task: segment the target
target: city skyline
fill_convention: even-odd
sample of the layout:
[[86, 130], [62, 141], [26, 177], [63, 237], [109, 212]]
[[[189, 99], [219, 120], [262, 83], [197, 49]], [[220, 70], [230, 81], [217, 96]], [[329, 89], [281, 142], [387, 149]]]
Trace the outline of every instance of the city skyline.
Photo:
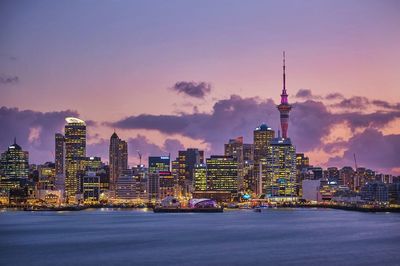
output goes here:
[[[39, 163], [54, 160], [54, 133], [62, 132], [65, 116], [78, 116], [87, 122], [88, 133], [87, 154], [100, 157], [107, 162], [109, 138], [114, 130], [129, 143], [129, 164], [137, 163], [136, 150], [140, 150], [144, 156], [175, 153], [179, 150], [194, 147], [204, 150], [208, 155], [223, 154], [223, 144], [234, 137], [243, 136], [246, 143], [251, 140], [252, 130], [263, 122], [277, 131], [280, 125], [276, 107], [279, 99], [276, 94], [281, 90], [281, 52], [286, 49], [287, 57], [288, 92], [293, 106], [288, 134], [295, 144], [297, 151], [308, 154], [311, 164], [325, 166], [353, 166], [353, 153], [357, 154], [359, 164], [385, 173], [400, 174], [400, 163], [398, 153], [400, 149], [400, 96], [397, 89], [399, 82], [396, 72], [399, 67], [398, 48], [392, 45], [398, 42], [395, 11], [398, 5], [390, 1], [358, 6], [355, 1], [348, 4], [329, 2], [326, 8], [316, 2], [301, 4], [302, 15], [294, 14], [294, 7], [273, 2], [249, 5], [242, 11], [239, 2], [227, 7], [232, 14], [224, 19], [216, 16], [222, 4], [216, 4], [214, 13], [206, 14], [207, 22], [200, 20], [195, 6], [185, 6], [185, 10], [194, 15], [193, 20], [199, 35], [180, 35], [175, 42], [168, 42], [181, 33], [189, 33], [180, 20], [162, 13], [158, 8], [140, 4], [138, 8], [146, 14], [158, 14], [160, 18], [145, 26], [141, 20], [131, 22], [128, 12], [116, 16], [118, 10], [130, 5], [122, 3], [113, 6], [106, 21], [103, 12], [80, 21], [84, 27], [70, 33], [72, 38], [63, 45], [53, 37], [60, 37], [56, 29], [72, 21], [67, 17], [75, 12], [70, 8], [41, 34], [42, 38], [33, 40], [27, 28], [43, 26], [44, 19], [53, 17], [59, 11], [39, 10], [25, 4], [26, 19], [32, 22], [27, 27], [20, 16], [15, 16], [2, 25], [9, 38], [0, 43], [2, 72], [1, 76], [0, 123], [4, 126], [0, 133], [0, 149], [5, 150], [15, 137], [24, 149], [29, 150], [32, 162]], [[95, 21], [109, 27], [117, 26], [124, 30], [131, 26], [141, 26], [154, 33], [165, 30], [165, 49], [160, 49], [160, 40], [144, 35], [141, 43], [129, 36], [116, 38], [124, 44], [118, 50], [114, 41], [99, 42], [110, 36], [91, 27]], [[294, 15], [281, 26], [274, 20], [266, 19], [259, 13], [251, 13], [263, 5]], [[299, 22], [299, 34], [293, 32], [270, 43], [267, 37], [289, 29]], [[39, 52], [45, 60], [41, 63], [33, 51], [41, 46], [47, 39], [54, 49]], [[201, 37], [216, 37], [223, 33], [227, 38], [216, 38], [217, 44], [214, 48], [203, 40], [199, 46], [194, 45]], [[21, 7], [6, 1], [1, 10], [9, 17]], [[228, 41], [238, 41], [235, 34], [248, 30], [247, 37], [224, 51]], [[14, 45], [18, 40], [31, 41], [32, 47]], [[98, 37], [97, 43], [82, 36], [86, 32]], [[56, 52], [63, 47], [71, 49], [74, 41], [77, 49], [67, 50], [61, 55]], [[185, 48], [186, 57], [176, 57], [180, 48]], [[311, 19], [322, 18], [323, 26], [315, 25]], [[87, 12], [87, 4], [79, 3], [80, 12]], [[50, 71], [58, 62], [64, 71]], [[216, 30], [205, 32], [210, 23], [214, 23]], [[327, 17], [323, 18], [314, 10], [324, 10]], [[108, 4], [101, 4], [93, 8], [104, 10]], [[333, 19], [333, 14], [343, 19], [343, 24]], [[109, 57], [98, 55], [102, 51], [110, 51]], [[166, 60], [155, 64], [157, 56]], [[173, 65], [167, 66], [172, 58], [177, 59]], [[171, 27], [161, 26], [163, 21], [168, 22]], [[265, 36], [254, 29], [265, 30]], [[234, 13], [239, 22], [232, 22]], [[329, 8], [335, 8], [337, 13], [329, 12]], [[92, 53], [87, 50], [87, 46], [93, 47]], [[314, 33], [319, 41], [314, 43]], [[196, 65], [186, 59], [196, 60]], [[76, 62], [81, 55], [83, 61]], [[319, 8], [310, 9], [314, 5]]]

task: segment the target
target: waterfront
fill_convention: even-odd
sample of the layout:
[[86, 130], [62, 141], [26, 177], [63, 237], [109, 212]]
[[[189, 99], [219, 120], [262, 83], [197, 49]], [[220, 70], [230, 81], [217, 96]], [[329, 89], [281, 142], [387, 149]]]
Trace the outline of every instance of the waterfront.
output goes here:
[[392, 213], [366, 213], [324, 209], [281, 209], [258, 213], [247, 210], [237, 210], [214, 214], [159, 214], [142, 210], [89, 210], [77, 212], [29, 212], [7, 211], [0, 213], [0, 265], [165, 265], [246, 265], [250, 264], [281, 265], [371, 265], [375, 264], [390, 265], [399, 265], [400, 257], [398, 250], [400, 243], [400, 215]]

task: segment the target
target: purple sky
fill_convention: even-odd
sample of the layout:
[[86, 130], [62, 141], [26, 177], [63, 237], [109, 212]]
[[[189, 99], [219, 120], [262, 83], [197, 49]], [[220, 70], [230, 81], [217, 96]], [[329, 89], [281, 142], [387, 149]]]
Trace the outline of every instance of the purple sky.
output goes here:
[[289, 134], [300, 152], [306, 152], [314, 164], [341, 166], [353, 165], [352, 156], [356, 153], [360, 165], [386, 172], [400, 174], [400, 3], [395, 1], [211, 1], [40, 1], [0, 1], [0, 107], [0, 149], [5, 150], [15, 135], [22, 146], [30, 151], [32, 162], [38, 163], [52, 159], [55, 132], [62, 131], [65, 116], [74, 115], [88, 121], [88, 152], [92, 155], [100, 155], [107, 161], [108, 140], [114, 128], [121, 137], [129, 140], [130, 163], [137, 162], [136, 150], [141, 150], [146, 155], [156, 155], [194, 146], [204, 148], [208, 154], [222, 152], [224, 141], [243, 134], [246, 142], [252, 142], [252, 129], [263, 121], [277, 130], [279, 125], [276, 106], [281, 88], [281, 56], [284, 49], [287, 54], [287, 84], [290, 102], [294, 104], [289, 127]]

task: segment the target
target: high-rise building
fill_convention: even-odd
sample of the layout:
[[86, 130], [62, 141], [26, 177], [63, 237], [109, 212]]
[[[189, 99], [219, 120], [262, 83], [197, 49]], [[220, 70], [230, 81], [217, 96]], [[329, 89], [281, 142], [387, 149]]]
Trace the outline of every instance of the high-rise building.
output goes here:
[[97, 174], [96, 172], [88, 171], [84, 177], [82, 182], [83, 184], [83, 190], [82, 188], [83, 194], [84, 202], [90, 204], [97, 203], [99, 202], [100, 192], [100, 178]]
[[327, 170], [327, 174], [328, 184], [333, 185], [339, 185], [340, 173], [337, 167], [328, 167]]
[[205, 164], [196, 164], [194, 170], [194, 190], [197, 191], [206, 191], [207, 189], [207, 168]]
[[131, 171], [132, 172], [126, 171], [124, 171], [123, 175], [119, 176], [116, 183], [116, 198], [118, 201], [129, 202], [136, 201], [140, 201], [140, 182], [137, 175]]
[[76, 194], [80, 193], [79, 179], [78, 172], [84, 170], [83, 168], [82, 161], [86, 160], [86, 125], [84, 121], [77, 118], [69, 117], [65, 119], [67, 123], [65, 126], [65, 171], [66, 175], [65, 180], [65, 189], [66, 195], [69, 201], [75, 201]]
[[159, 195], [159, 199], [162, 200], [168, 196], [176, 197], [176, 188], [177, 183], [172, 173], [167, 171], [168, 172], [159, 172]]
[[170, 171], [170, 157], [168, 156], [150, 156], [148, 160], [149, 164], [148, 165], [148, 169], [149, 173], [156, 173], [159, 171]]
[[124, 170], [128, 169], [128, 150], [126, 141], [120, 139], [116, 133], [114, 132], [110, 138], [109, 155], [110, 177], [110, 190], [114, 192], [117, 180]]
[[204, 163], [204, 151], [193, 148], [189, 148], [189, 149], [178, 152], [178, 183], [182, 191], [182, 194], [188, 196], [193, 190], [193, 173], [195, 165]]
[[254, 132], [253, 133], [254, 159], [255, 163], [258, 163], [260, 159], [265, 158], [268, 152], [268, 147], [273, 138], [275, 138], [275, 131], [267, 125], [262, 123], [259, 127], [255, 128]]
[[59, 176], [64, 176], [65, 174], [65, 170], [64, 166], [65, 162], [65, 140], [64, 135], [60, 134], [61, 133], [56, 133], [55, 136], [55, 174]]
[[232, 157], [228, 156], [219, 156], [215, 155], [206, 159], [207, 171], [207, 184], [208, 190], [219, 191], [225, 191], [233, 193], [236, 193], [238, 188], [238, 178], [237, 163]]
[[254, 130], [253, 135], [254, 157], [253, 155], [254, 161], [252, 171], [253, 175], [252, 186], [252, 190], [258, 195], [263, 193], [261, 189], [266, 181], [266, 157], [268, 153], [268, 148], [271, 142], [275, 137], [275, 131], [266, 124], [262, 124]]
[[289, 138], [280, 138], [278, 137], [272, 141], [268, 149], [267, 162], [267, 180], [264, 186], [267, 197], [278, 199], [279, 197], [285, 200], [295, 199], [298, 194], [298, 187], [296, 181], [296, 151]]
[[224, 145], [224, 156], [230, 156], [237, 162], [238, 168], [238, 190], [243, 191], [247, 189], [247, 182], [245, 182], [245, 178], [248, 171], [244, 168], [249, 165], [249, 163], [253, 158], [253, 145], [249, 144], [243, 144], [243, 137], [239, 137], [235, 139], [230, 139], [228, 143]]
[[237, 195], [238, 189], [238, 173], [237, 162], [230, 156], [218, 156], [216, 155], [206, 159], [206, 166], [202, 165], [197, 165], [195, 168], [195, 190], [193, 193], [193, 198], [211, 198], [218, 201], [225, 202], [230, 201]]
[[6, 151], [1, 154], [0, 165], [0, 178], [28, 178], [29, 172], [29, 154], [27, 151], [23, 151], [21, 147], [16, 143], [16, 139], [14, 139], [14, 143], [8, 147]]
[[283, 52], [283, 87], [281, 97], [281, 103], [277, 107], [280, 113], [280, 118], [282, 134], [282, 138], [285, 139], [287, 138], [288, 134], [287, 135], [289, 123], [289, 114], [291, 110], [292, 106], [288, 103], [288, 95], [286, 89], [286, 81], [285, 68], [286, 70], [285, 61], [285, 52]]

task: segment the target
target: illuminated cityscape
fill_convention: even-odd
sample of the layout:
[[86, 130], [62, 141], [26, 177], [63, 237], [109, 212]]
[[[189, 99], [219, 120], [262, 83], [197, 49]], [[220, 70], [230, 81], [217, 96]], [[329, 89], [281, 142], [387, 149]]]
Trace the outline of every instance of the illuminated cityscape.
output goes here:
[[[244, 143], [242, 136], [228, 141], [224, 146], [224, 155], [212, 155], [205, 159], [205, 152], [197, 148], [190, 148], [178, 151], [177, 158], [171, 161], [171, 155], [157, 155], [149, 156], [147, 166], [141, 164], [128, 168], [128, 143], [120, 139], [115, 131], [111, 136], [109, 142], [109, 164], [104, 163], [100, 157], [86, 157], [87, 126], [84, 120], [72, 117], [65, 118], [65, 134], [55, 133], [55, 144], [54, 163], [48, 162], [42, 165], [29, 165], [29, 155], [15, 141], [1, 156], [1, 180], [0, 185], [3, 204], [11, 206], [103, 206], [123, 204], [131, 206], [160, 204], [165, 198], [171, 198], [185, 202], [195, 198], [208, 198], [226, 206], [251, 206], [285, 204], [312, 206], [322, 203], [326, 206], [339, 207], [357, 206], [357, 208], [396, 208], [400, 202], [399, 177], [377, 173], [364, 167], [329, 167], [324, 169], [310, 165], [308, 157], [303, 153], [296, 153], [296, 148], [289, 135], [289, 113], [292, 108], [288, 100], [286, 85], [286, 69], [284, 52], [283, 65], [283, 85], [280, 103], [277, 107], [280, 115], [281, 130], [275, 136], [275, 131], [266, 124], [262, 124], [253, 130], [253, 143]], [[139, 150], [138, 155], [143, 159]]]
[[0, 265], [66, 266], [129, 265], [215, 266], [228, 265], [400, 265], [400, 219], [400, 0], [286, 0], [242, 1], [238, 0], [168, 1], [119, 0], [115, 1], [81, 0], [1, 0], [0, 8]]

